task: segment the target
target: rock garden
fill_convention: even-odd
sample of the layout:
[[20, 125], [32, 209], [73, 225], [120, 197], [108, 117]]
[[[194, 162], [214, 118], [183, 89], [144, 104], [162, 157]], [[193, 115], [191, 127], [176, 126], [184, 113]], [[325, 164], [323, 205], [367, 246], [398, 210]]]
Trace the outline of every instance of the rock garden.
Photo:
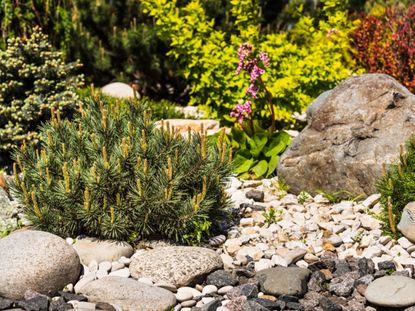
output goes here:
[[415, 6], [404, 1], [388, 6], [384, 2], [327, 0], [311, 4], [305, 0], [279, 6], [253, 0], [212, 2], [159, 0], [94, 2], [49, 1], [43, 3], [6, 1], [0, 12], [2, 22], [0, 51], [0, 310], [27, 311], [103, 310], [114, 311], [265, 311], [269, 310], [338, 311], [415, 310], [415, 80], [413, 72], [415, 61], [410, 34]]

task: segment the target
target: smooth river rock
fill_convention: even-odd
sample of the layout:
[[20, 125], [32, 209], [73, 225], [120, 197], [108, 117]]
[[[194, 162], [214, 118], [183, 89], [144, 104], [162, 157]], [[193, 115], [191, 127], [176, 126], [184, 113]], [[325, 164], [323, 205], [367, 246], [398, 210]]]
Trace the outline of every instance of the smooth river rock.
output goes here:
[[297, 194], [304, 190], [315, 195], [319, 189], [332, 193], [344, 190], [344, 195], [372, 194], [376, 192], [375, 181], [382, 176], [382, 163], [389, 165], [399, 159], [399, 148], [415, 133], [415, 96], [393, 78], [383, 74], [364, 74], [359, 76], [353, 76], [342, 82], [335, 88], [317, 99], [310, 107], [308, 124], [282, 155], [278, 167], [278, 176], [282, 178], [290, 188], [290, 192]]
[[410, 306], [415, 305], [415, 280], [408, 277], [400, 276], [386, 276], [377, 279], [370, 284], [367, 288], [365, 292], [365, 298], [371, 303], [378, 306], [386, 307], [401, 308]]
[[309, 279], [311, 272], [310, 270], [304, 268], [290, 267], [276, 267], [274, 268], [266, 269], [261, 271], [257, 273], [258, 278], [260, 282], [261, 290], [263, 292], [266, 294], [277, 296], [283, 295], [298, 296], [300, 297], [304, 295], [307, 290], [307, 283]]
[[0, 239], [0, 296], [11, 299], [23, 299], [26, 291], [29, 290], [48, 295], [53, 295], [64, 288], [64, 286], [70, 283], [76, 283], [80, 273], [81, 267], [80, 261], [78, 256], [74, 249], [63, 239], [55, 235], [46, 232], [29, 230], [17, 231], [4, 238]]
[[134, 256], [133, 260], [130, 265], [131, 276], [137, 279], [141, 277], [149, 277], [155, 282], [165, 281], [176, 286], [176, 287], [189, 286], [193, 285], [211, 272], [221, 268], [223, 264], [220, 256], [214, 251], [206, 248], [183, 246], [171, 246], [169, 247], [163, 247], [139, 254]]
[[400, 221], [397, 227], [400, 232], [410, 241], [415, 243], [415, 202], [410, 202], [404, 207]]
[[107, 240], [101, 240], [94, 238], [84, 238], [82, 239], [77, 239], [73, 247], [76, 251], [80, 257], [81, 263], [87, 266], [89, 265], [91, 261], [95, 260], [98, 264], [105, 261], [110, 261], [108, 262], [116, 261], [123, 256], [128, 258], [132, 255], [134, 251], [131, 245], [126, 242], [115, 241]]
[[170, 310], [170, 308], [175, 305], [176, 301], [175, 295], [165, 289], [145, 284], [132, 279], [121, 277], [117, 277], [109, 276], [89, 283], [82, 288], [81, 293], [87, 297], [89, 302], [103, 302], [117, 305], [121, 307], [123, 311], [159, 311]]

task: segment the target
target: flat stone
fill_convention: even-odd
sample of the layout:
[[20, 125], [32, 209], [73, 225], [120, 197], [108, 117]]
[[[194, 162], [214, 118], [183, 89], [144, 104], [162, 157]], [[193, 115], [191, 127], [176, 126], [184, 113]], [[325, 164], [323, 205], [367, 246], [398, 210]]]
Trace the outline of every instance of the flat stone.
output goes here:
[[409, 241], [406, 237], [402, 237], [397, 240], [397, 241], [403, 248], [407, 249], [412, 246], [413, 246], [413, 243]]
[[118, 277], [112, 277], [110, 276], [105, 278], [89, 283], [82, 288], [82, 293], [87, 297], [89, 302], [105, 302], [111, 304], [117, 305], [122, 308], [123, 311], [163, 311], [175, 305], [176, 299], [172, 293], [164, 289], [157, 287], [147, 285], [128, 278]]
[[215, 270], [222, 268], [222, 261], [220, 256], [214, 251], [209, 249], [198, 247], [175, 246], [165, 247], [152, 250], [139, 255], [134, 258], [130, 265], [130, 270], [132, 277], [137, 279], [141, 277], [149, 277], [155, 282], [165, 281], [178, 287], [190, 285], [194, 285], [201, 278]]
[[251, 257], [254, 260], [258, 260], [262, 258], [264, 254], [262, 250], [259, 248], [255, 246], [243, 246], [237, 253], [235, 258], [243, 263], [246, 263], [247, 261], [247, 256]]
[[218, 289], [218, 294], [220, 295], [224, 295], [228, 292], [233, 289], [233, 286], [232, 286], [228, 285], [230, 286], [225, 286]]
[[125, 266], [124, 264], [118, 261], [113, 261], [111, 264], [111, 272], [113, 272], [124, 268]]
[[153, 286], [153, 282], [152, 279], [144, 277], [140, 278], [139, 277], [138, 282], [140, 282], [146, 284], [150, 286]]
[[101, 240], [93, 238], [85, 238], [81, 239], [77, 239], [73, 247], [76, 251], [81, 259], [81, 263], [88, 266], [90, 262], [94, 260], [98, 263], [105, 261], [113, 262], [117, 260], [123, 256], [126, 257], [130, 257], [134, 253], [132, 246], [125, 242], [106, 240]]
[[375, 280], [370, 284], [366, 290], [365, 294], [365, 298], [371, 303], [378, 306], [387, 307], [400, 308], [407, 307], [415, 305], [415, 280], [407, 277], [399, 276], [385, 276]]
[[162, 281], [156, 283], [153, 285], [161, 288], [163, 288], [172, 292], [175, 293], [177, 292], [177, 287], [172, 284]]
[[215, 285], [207, 285], [203, 288], [202, 293], [202, 294], [207, 295], [208, 295], [212, 294], [217, 293], [218, 289]]
[[106, 270], [104, 271], [109, 272], [111, 270], [112, 266], [111, 262], [107, 261], [102, 261], [104, 262], [99, 263], [98, 270]]
[[55, 235], [41, 231], [24, 230], [17, 231], [4, 238], [0, 238], [0, 296], [11, 299], [23, 299], [26, 290], [31, 290], [43, 294], [54, 294], [63, 288], [66, 284], [75, 282], [79, 277], [81, 266], [78, 256], [71, 246], [67, 244], [65, 240]]
[[237, 285], [238, 281], [230, 272], [223, 270], [218, 270], [214, 272], [210, 274], [209, 274], [206, 280], [206, 283], [210, 285], [214, 285], [218, 288], [220, 288], [226, 286], [232, 286]]
[[193, 299], [193, 294], [190, 292], [184, 291], [180, 291], [176, 293], [175, 296], [177, 300], [177, 301], [181, 302], [191, 300]]
[[97, 278], [97, 276], [96, 272], [91, 272], [85, 275], [75, 284], [74, 289], [75, 293], [79, 293], [83, 286], [84, 286], [89, 283], [93, 281]]
[[301, 248], [296, 248], [298, 249], [293, 249], [287, 252], [283, 257], [287, 264], [288, 265], [295, 263], [299, 260], [303, 258], [307, 252], [305, 249]]
[[300, 297], [304, 295], [307, 289], [307, 283], [311, 273], [308, 269], [293, 267], [276, 267], [260, 271], [257, 275], [260, 282], [261, 289], [264, 293], [277, 296], [283, 295], [300, 296]]
[[114, 271], [113, 271], [109, 273], [109, 276], [116, 276], [123, 277], [127, 278], [130, 277], [130, 272], [129, 268], [125, 268], [121, 269], [118, 270]]

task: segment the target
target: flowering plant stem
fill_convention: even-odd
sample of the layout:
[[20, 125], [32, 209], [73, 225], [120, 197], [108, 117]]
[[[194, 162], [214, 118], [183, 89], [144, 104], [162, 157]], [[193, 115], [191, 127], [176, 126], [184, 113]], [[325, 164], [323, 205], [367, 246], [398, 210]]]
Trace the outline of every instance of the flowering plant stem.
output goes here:
[[264, 90], [267, 102], [270, 110], [271, 116], [271, 125], [269, 129], [270, 133], [273, 133], [275, 130], [275, 113], [274, 108], [272, 102], [272, 96], [268, 89], [267, 88], [261, 77], [259, 77], [259, 81]]

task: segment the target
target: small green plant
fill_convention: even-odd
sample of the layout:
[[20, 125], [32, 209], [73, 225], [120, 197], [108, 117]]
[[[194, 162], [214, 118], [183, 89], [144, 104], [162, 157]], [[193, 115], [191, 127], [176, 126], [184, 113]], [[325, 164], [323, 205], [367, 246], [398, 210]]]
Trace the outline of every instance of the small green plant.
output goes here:
[[63, 62], [61, 53], [53, 51], [52, 46], [48, 43], [47, 36], [43, 35], [37, 27], [30, 38], [18, 38], [9, 39], [6, 50], [0, 50], [0, 153], [8, 153], [15, 147], [21, 145], [23, 141], [32, 142], [37, 142], [38, 136], [37, 129], [40, 124], [49, 118], [51, 109], [59, 110], [62, 115], [72, 112], [80, 102], [75, 90], [83, 84], [83, 77], [75, 74], [78, 63], [67, 64]]
[[343, 200], [345, 200], [355, 202], [365, 196], [364, 194], [355, 195], [352, 193], [348, 191], [344, 190], [333, 192], [328, 192], [324, 190], [317, 190], [318, 193], [322, 195], [329, 200], [330, 203], [339, 203]]
[[145, 104], [134, 101], [127, 106], [109, 102], [105, 97], [88, 100], [73, 121], [61, 120], [59, 112], [52, 114], [52, 120], [41, 128], [39, 149], [24, 145], [15, 153], [14, 178], [10, 186], [17, 197], [24, 205], [25, 215], [39, 228], [63, 236], [73, 236], [81, 234], [109, 239], [130, 240], [140, 237], [158, 236], [190, 243], [197, 241], [225, 217], [229, 200], [223, 189], [222, 179], [230, 174], [229, 152], [207, 143], [206, 134], [189, 134], [185, 137], [177, 133], [166, 123], [159, 129], [155, 129]]
[[268, 226], [281, 220], [282, 211], [280, 210], [276, 210], [276, 209], [272, 207], [268, 209], [268, 211], [263, 212], [263, 215], [265, 219], [265, 224]]
[[298, 202], [301, 204], [303, 204], [308, 201], [312, 199], [312, 197], [309, 193], [305, 191], [301, 191], [298, 196]]

